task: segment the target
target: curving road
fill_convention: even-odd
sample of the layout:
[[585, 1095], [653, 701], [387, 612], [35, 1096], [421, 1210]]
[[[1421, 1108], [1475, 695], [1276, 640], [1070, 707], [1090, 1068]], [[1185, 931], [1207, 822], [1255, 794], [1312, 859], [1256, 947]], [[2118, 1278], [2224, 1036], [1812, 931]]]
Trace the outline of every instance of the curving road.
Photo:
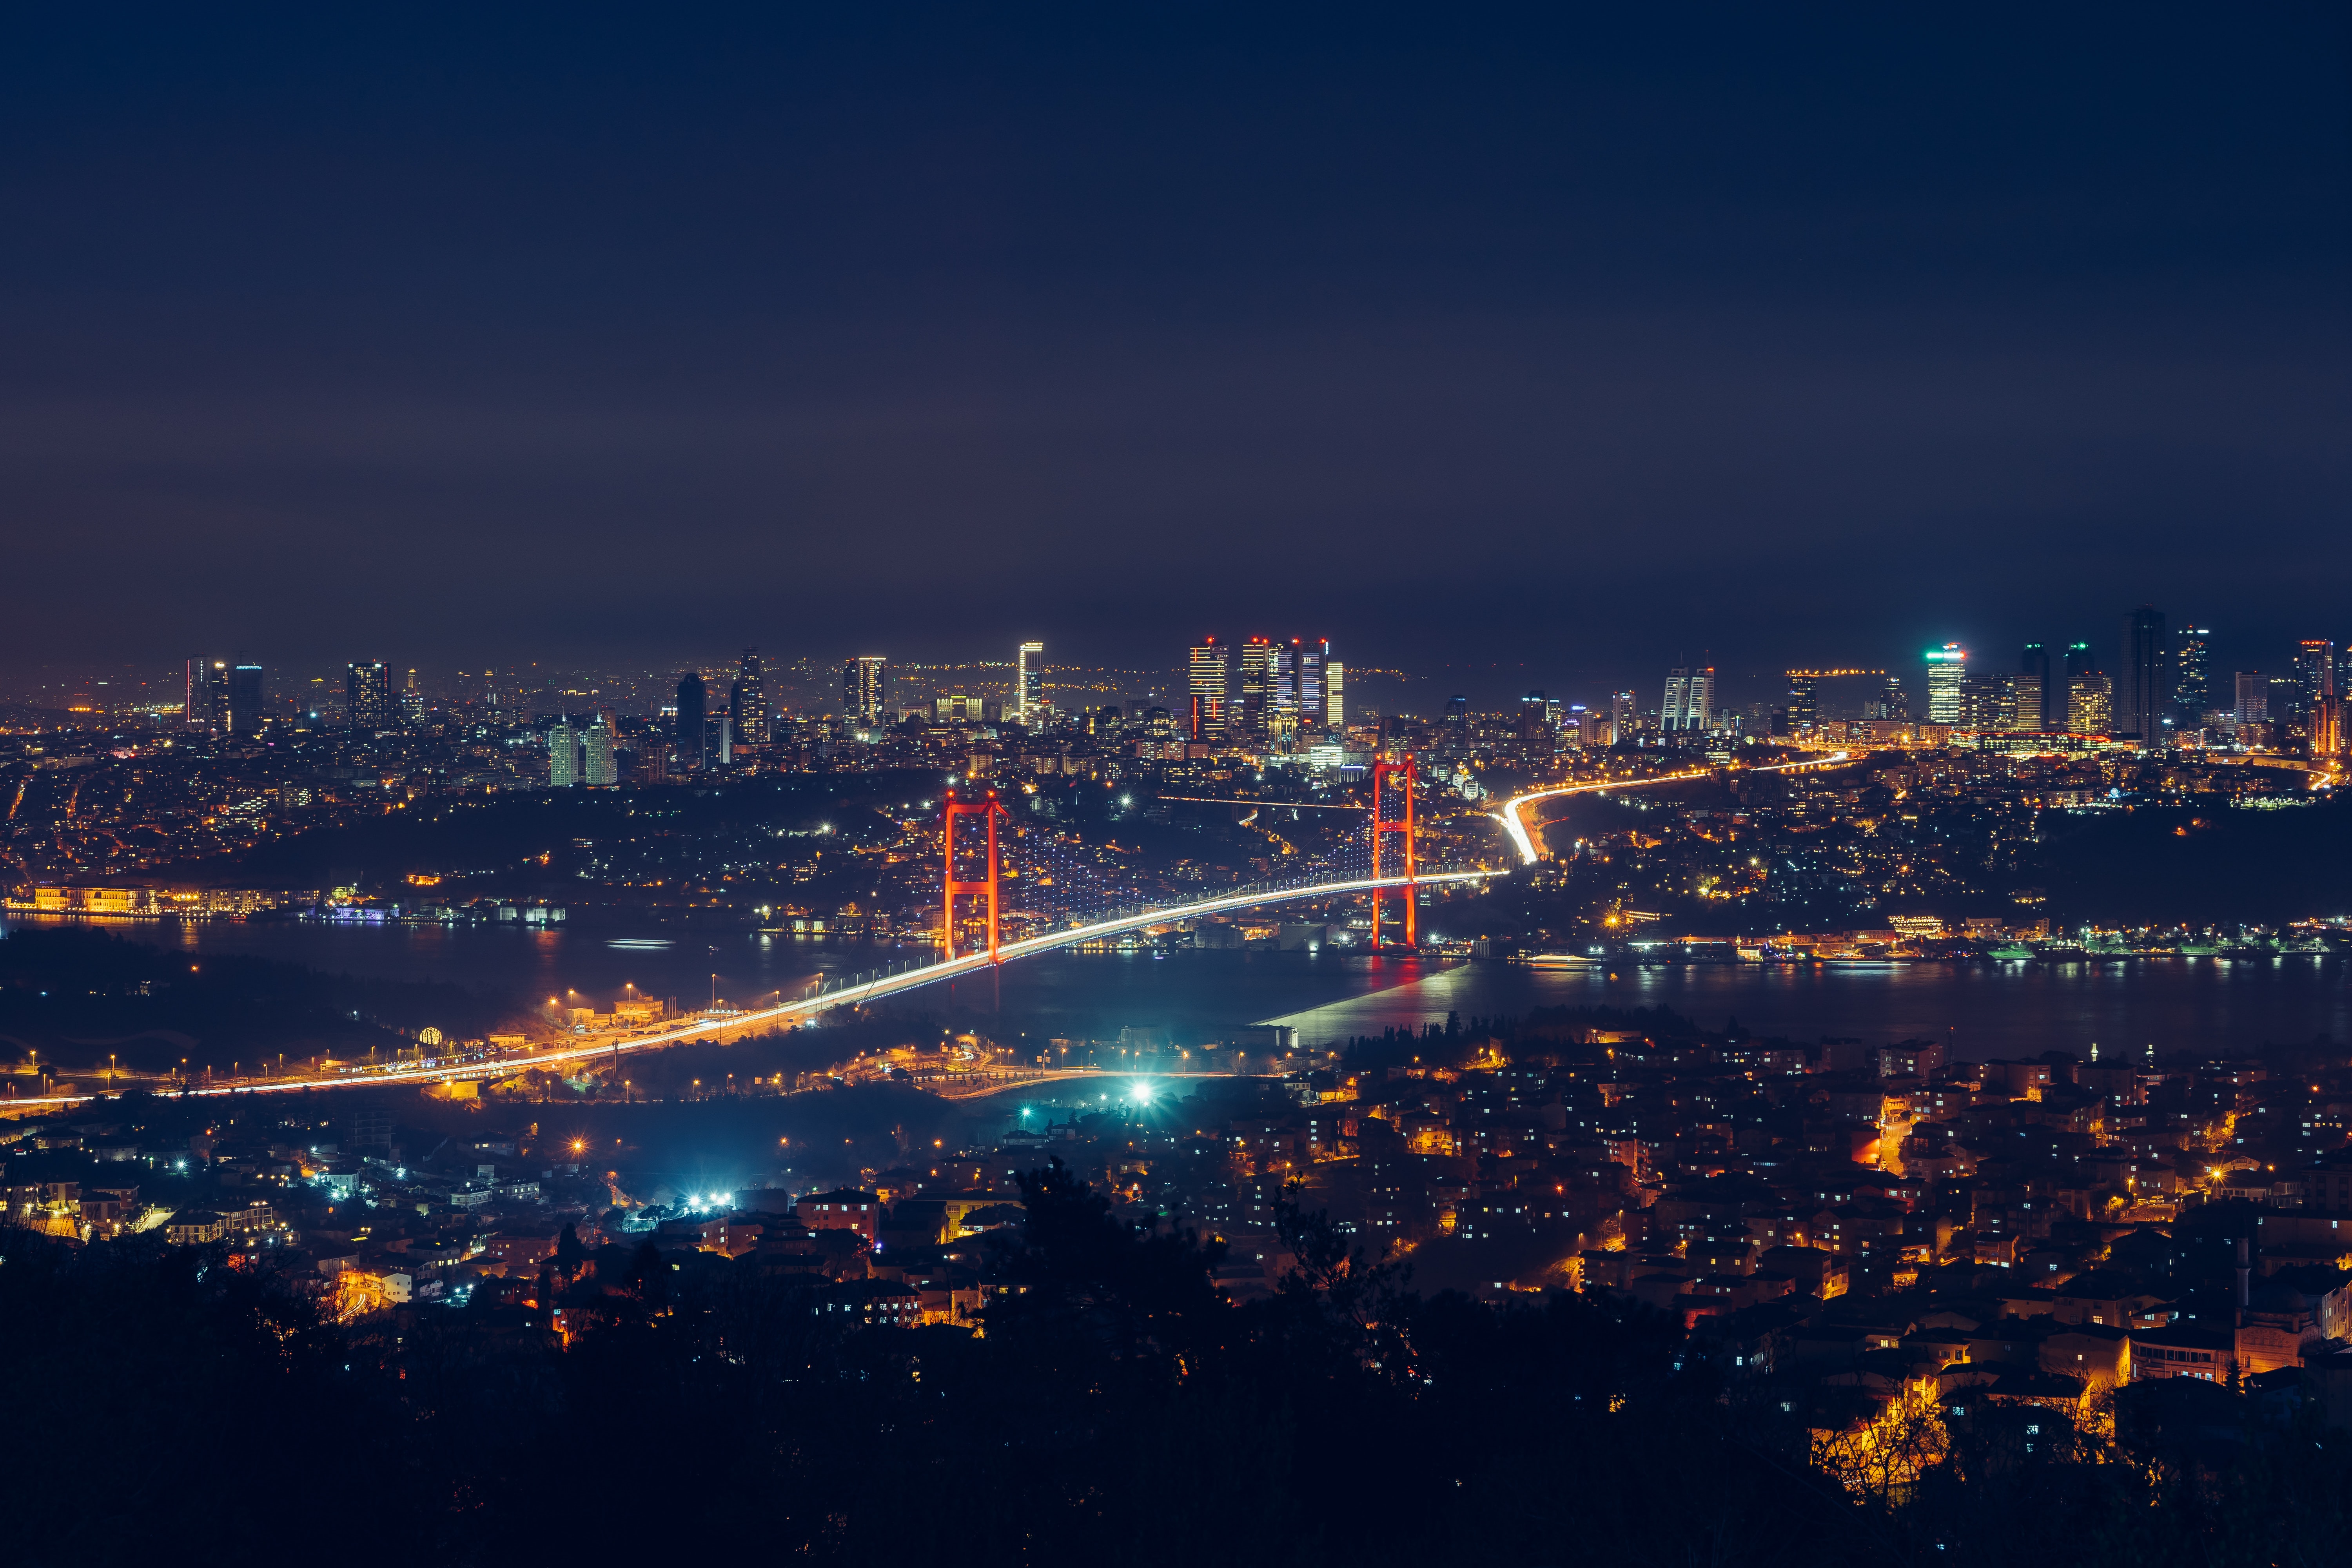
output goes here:
[[[1495, 815], [1526, 865], [1534, 865], [1540, 858], [1521, 813], [1528, 805], [1551, 798], [1612, 790], [1623, 790], [1706, 777], [1716, 770], [1709, 767], [1646, 778], [1601, 781], [1528, 792], [1509, 799]], [[1771, 773], [1828, 767], [1852, 760], [1849, 752], [1841, 751], [1818, 759], [1739, 769], [1743, 772]]]
[[[311, 1077], [181, 1089], [183, 1095], [206, 1098], [501, 1078], [530, 1068], [573, 1061], [598, 1059], [738, 1031], [751, 1025], [800, 1023], [842, 1005], [857, 1005], [988, 969], [992, 960], [983, 952], [895, 973], [770, 1007], [680, 1022], [677, 1026], [628, 1036], [604, 1036], [572, 1046], [532, 1053], [388, 1070], [362, 1069]], [[1480, 880], [1504, 873], [1478, 870], [1424, 874], [1418, 877], [1351, 879], [1278, 890], [1255, 889], [1150, 910], [1003, 944], [997, 961], [1012, 961], [1166, 922], [1276, 903], [1415, 886], [1436, 886]], [[93, 1093], [0, 1100], [0, 1111], [26, 1108], [70, 1106], [105, 1098]]]

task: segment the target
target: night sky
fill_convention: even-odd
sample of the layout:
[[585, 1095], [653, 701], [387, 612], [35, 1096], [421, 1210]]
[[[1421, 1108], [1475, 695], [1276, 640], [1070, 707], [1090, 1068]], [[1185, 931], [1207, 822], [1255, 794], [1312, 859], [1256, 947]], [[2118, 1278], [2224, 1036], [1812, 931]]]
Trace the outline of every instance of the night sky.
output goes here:
[[2021, 638], [2089, 637], [2112, 659], [2124, 611], [2142, 599], [2216, 627], [2221, 665], [2276, 665], [2289, 637], [2352, 635], [2347, 515], [2349, 57], [2340, 7], [1689, 9], [1096, 7], [660, 10], [216, 14], [18, 8], [0, 28], [0, 492], [6, 665], [243, 648], [270, 664], [361, 657], [446, 668], [542, 658], [659, 659], [758, 642], [782, 655], [974, 656], [1042, 636], [1059, 658], [1168, 665], [1198, 630], [1326, 635], [1357, 664], [1497, 667], [1492, 687], [1641, 679], [1704, 649], [1727, 669], [1899, 660], [1958, 637], [2008, 668]]

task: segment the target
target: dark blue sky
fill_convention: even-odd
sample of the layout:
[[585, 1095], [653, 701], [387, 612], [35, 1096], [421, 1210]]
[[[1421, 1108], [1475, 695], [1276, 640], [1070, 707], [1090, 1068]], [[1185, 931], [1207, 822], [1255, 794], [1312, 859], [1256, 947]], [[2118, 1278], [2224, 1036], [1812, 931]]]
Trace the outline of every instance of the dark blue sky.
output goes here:
[[2346, 498], [2352, 110], [2345, 28], [2336, 7], [1915, 9], [1292, 10], [1187, 5], [687, 16], [569, 7], [352, 20], [318, 7], [237, 18], [19, 9], [0, 28], [0, 502], [13, 585], [0, 659], [245, 647], [268, 661], [363, 655], [423, 665], [728, 647], [966, 656], [1034, 634], [1063, 654], [1142, 664], [1202, 629], [1327, 634], [1361, 663], [1497, 662], [1563, 689], [1640, 677], [1685, 647], [1730, 668], [1909, 659], [1929, 640], [2118, 639], [2122, 611], [2144, 598], [2216, 626], [2224, 664], [2270, 663], [2286, 637], [2352, 634]]

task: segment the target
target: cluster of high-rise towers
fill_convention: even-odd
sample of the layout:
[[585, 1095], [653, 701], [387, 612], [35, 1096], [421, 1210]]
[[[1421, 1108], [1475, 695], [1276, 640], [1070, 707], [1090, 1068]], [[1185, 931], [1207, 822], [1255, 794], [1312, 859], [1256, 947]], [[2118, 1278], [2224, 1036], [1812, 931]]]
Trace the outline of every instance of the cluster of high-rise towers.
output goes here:
[[2294, 646], [2284, 675], [2255, 669], [2234, 671], [2229, 689], [2218, 689], [2210, 661], [2210, 628], [2190, 625], [2169, 629], [2163, 611], [2143, 605], [2126, 614], [2116, 666], [2105, 667], [2090, 642], [2025, 644], [2017, 670], [1970, 669], [1968, 651], [1954, 643], [1927, 652], [1927, 721], [1972, 731], [2087, 734], [2153, 744], [2196, 731], [2217, 730], [2249, 739], [2296, 739], [2328, 755], [2344, 750], [2341, 652], [2334, 639], [2306, 637]]
[[1187, 735], [1198, 742], [1272, 742], [1294, 734], [1339, 728], [1344, 722], [1345, 666], [1331, 658], [1328, 639], [1248, 637], [1236, 645], [1206, 636], [1189, 649]]

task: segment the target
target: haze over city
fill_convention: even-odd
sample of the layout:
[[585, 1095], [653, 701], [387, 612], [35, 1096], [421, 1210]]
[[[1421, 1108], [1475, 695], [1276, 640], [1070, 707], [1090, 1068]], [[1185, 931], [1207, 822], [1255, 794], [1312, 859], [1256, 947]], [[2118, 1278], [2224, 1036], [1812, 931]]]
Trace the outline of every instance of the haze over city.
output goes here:
[[2347, 210], [2337, 27], [2321, 10], [2220, 26], [2192, 14], [2019, 14], [1963, 27], [1880, 16], [1501, 16], [1438, 37], [1402, 14], [1253, 16], [1244, 48], [1219, 13], [803, 15], [667, 27], [616, 14], [576, 16], [556, 39], [526, 16], [17, 18], [6, 58], [1, 484], [19, 580], [66, 591], [22, 595], [0, 638], [9, 666], [241, 646], [289, 663], [378, 657], [405, 666], [688, 658], [706, 628], [790, 656], [962, 658], [1031, 634], [1082, 663], [1139, 664], [1204, 629], [1335, 636], [1371, 665], [1518, 668], [1508, 685], [1625, 684], [1682, 654], [1742, 668], [1892, 665], [1929, 646], [2095, 637], [2143, 600], [2220, 630], [2239, 663], [2342, 620]]
[[961, 7], [709, 12], [26, 12], [0, 29], [0, 1492], [12, 1563], [291, 1567], [708, 1557], [835, 1563], [1647, 1563], [2273, 1568], [2352, 1556], [2352, 603], [2347, 603], [2347, 29], [2340, 9], [1919, 12]]

